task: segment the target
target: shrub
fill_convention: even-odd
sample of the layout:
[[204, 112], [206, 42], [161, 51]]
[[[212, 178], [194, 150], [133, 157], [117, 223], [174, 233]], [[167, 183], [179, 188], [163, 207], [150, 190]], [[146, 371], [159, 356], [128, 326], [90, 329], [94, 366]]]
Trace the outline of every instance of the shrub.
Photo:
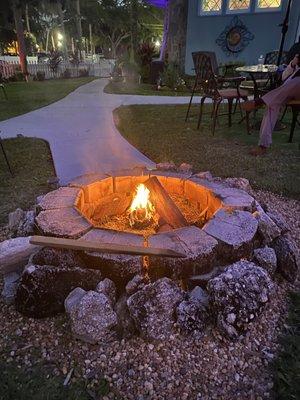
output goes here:
[[61, 75], [61, 78], [67, 79], [71, 78], [71, 73], [70, 69], [66, 68]]
[[15, 82], [21, 81], [25, 81], [25, 77], [24, 73], [23, 73], [20, 71], [16, 71], [9, 79], [10, 81]]
[[85, 77], [89, 76], [89, 69], [85, 68], [81, 68], [83, 69], [79, 69], [79, 77]]
[[54, 72], [52, 73], [56, 73], [58, 72], [59, 64], [61, 63], [62, 59], [62, 58], [59, 52], [55, 51], [51, 53], [49, 59], [49, 63], [50, 69]]
[[165, 67], [164, 71], [160, 74], [160, 78], [163, 86], [166, 86], [173, 90], [176, 90], [179, 85], [181, 85], [182, 80], [180, 76], [178, 67], [175, 63], [170, 63]]
[[155, 48], [154, 44], [150, 43], [141, 43], [137, 51], [137, 56], [138, 56], [141, 67], [140, 71], [142, 79], [143, 82], [147, 82], [149, 81], [150, 73], [150, 66], [153, 56], [154, 58], [155, 52]]
[[33, 80], [40, 81], [44, 81], [45, 79], [45, 72], [43, 71], [37, 71], [36, 75], [33, 78]]

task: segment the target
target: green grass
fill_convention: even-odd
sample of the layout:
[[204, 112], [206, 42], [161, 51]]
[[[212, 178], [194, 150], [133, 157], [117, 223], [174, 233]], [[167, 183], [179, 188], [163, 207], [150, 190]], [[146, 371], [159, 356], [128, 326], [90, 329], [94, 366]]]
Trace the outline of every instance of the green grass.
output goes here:
[[82, 77], [82, 78], [46, 80], [41, 82], [37, 81], [28, 82], [12, 82], [4, 85], [9, 99], [5, 101], [2, 90], [0, 94], [0, 121], [25, 113], [44, 106], [56, 101], [64, 97], [78, 87], [95, 79], [91, 77]]
[[111, 81], [105, 86], [104, 90], [105, 93], [114, 94], [144, 95], [149, 96], [151, 95], [166, 96], [190, 96], [190, 91], [181, 89], [177, 91], [172, 90], [166, 87], [161, 88], [160, 90], [156, 90], [155, 85], [147, 84], [141, 83], [143, 84], [131, 84], [120, 82], [114, 82]]
[[47, 192], [51, 189], [47, 182], [50, 177], [54, 177], [55, 175], [51, 154], [47, 143], [41, 139], [29, 138], [15, 138], [3, 140], [3, 145], [7, 153], [14, 174], [13, 178], [9, 173], [1, 150], [0, 151], [0, 225], [7, 222], [8, 213], [19, 207], [26, 209], [33, 205], [37, 196], [43, 193]]
[[278, 356], [273, 365], [274, 371], [274, 377], [275, 383], [274, 387], [275, 397], [278, 400], [296, 400], [300, 398], [300, 292], [296, 293], [292, 293], [290, 299], [290, 309], [288, 317], [286, 321], [286, 331], [280, 340], [282, 348]]
[[[249, 154], [249, 150], [258, 143], [258, 131], [247, 136], [245, 123], [238, 124], [241, 115], [235, 115], [231, 129], [227, 127], [227, 117], [221, 117], [214, 137], [211, 133], [209, 113], [204, 116], [203, 124], [200, 130], [196, 130], [198, 109], [195, 105], [191, 111], [192, 118], [186, 123], [184, 122], [187, 105], [157, 106], [142, 105], [121, 107], [115, 110], [114, 117], [120, 131], [126, 139], [155, 162], [173, 161], [177, 164], [184, 162], [191, 163], [196, 171], [211, 171], [213, 175], [224, 177], [247, 177], [253, 187], [267, 190], [300, 199], [300, 155], [299, 148], [300, 132], [298, 127], [294, 135], [294, 143], [288, 144], [289, 125], [284, 131], [274, 132], [272, 149], [264, 157], [254, 157]], [[287, 113], [285, 120], [286, 124], [291, 121], [291, 114]]]
[[100, 399], [105, 395], [109, 393], [109, 384], [103, 379], [101, 379], [97, 388], [92, 390], [87, 389], [88, 381], [78, 378], [76, 382], [72, 382], [67, 386], [63, 386], [64, 377], [60, 377], [54, 376], [50, 367], [37, 364], [30, 368], [24, 369], [18, 368], [17, 364], [11, 364], [0, 362], [0, 400], [83, 400]]

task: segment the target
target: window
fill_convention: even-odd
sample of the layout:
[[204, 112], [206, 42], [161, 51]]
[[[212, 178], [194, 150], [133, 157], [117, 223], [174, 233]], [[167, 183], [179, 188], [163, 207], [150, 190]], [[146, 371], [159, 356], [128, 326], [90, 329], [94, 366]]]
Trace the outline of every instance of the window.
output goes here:
[[277, 11], [281, 9], [282, 4], [282, 0], [256, 0], [256, 11]]
[[251, 0], [228, 0], [227, 12], [230, 13], [246, 12], [250, 11]]
[[220, 14], [222, 13], [222, 0], [202, 0], [200, 3], [200, 14], [204, 15], [209, 14], [209, 15]]

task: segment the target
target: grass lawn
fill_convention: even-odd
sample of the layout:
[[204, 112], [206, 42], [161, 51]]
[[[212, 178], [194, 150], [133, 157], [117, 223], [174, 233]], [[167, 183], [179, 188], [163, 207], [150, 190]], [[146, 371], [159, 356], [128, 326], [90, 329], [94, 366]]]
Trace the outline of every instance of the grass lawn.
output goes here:
[[114, 82], [110, 81], [105, 87], [104, 90], [105, 93], [114, 94], [144, 95], [173, 96], [190, 96], [191, 92], [187, 90], [182, 90], [174, 91], [166, 87], [161, 88], [160, 90], [156, 90], [154, 85], [141, 83], [140, 85], [135, 84], [131, 84], [120, 82]]
[[35, 203], [35, 197], [52, 189], [47, 183], [48, 178], [55, 176], [55, 173], [49, 148], [46, 142], [40, 139], [30, 138], [14, 138], [3, 140], [3, 144], [7, 153], [12, 169], [14, 173], [14, 177], [11, 176], [6, 166], [2, 152], [0, 150], [0, 225], [7, 222], [8, 213], [19, 207], [26, 210]]
[[6, 92], [9, 100], [5, 100], [3, 94], [0, 92], [0, 121], [25, 113], [44, 106], [56, 101], [64, 97], [78, 87], [93, 80], [93, 77], [81, 77], [83, 78], [61, 79], [57, 79], [41, 81], [21, 82], [12, 82], [5, 85]]
[[[289, 131], [289, 124], [284, 131], [274, 132], [273, 137], [274, 144], [268, 154], [262, 157], [254, 157], [249, 154], [250, 148], [258, 143], [258, 132], [247, 135], [245, 123], [239, 124], [240, 115], [235, 115], [232, 128], [227, 128], [227, 117], [220, 117], [215, 136], [211, 135], [209, 114], [204, 115], [203, 124], [200, 130], [196, 130], [198, 109], [195, 105], [191, 111], [192, 118], [186, 123], [184, 122], [187, 105], [158, 106], [141, 105], [121, 107], [114, 112], [116, 124], [125, 138], [155, 162], [173, 161], [177, 164], [184, 162], [191, 163], [196, 171], [211, 171], [213, 175], [224, 177], [244, 177], [250, 179], [251, 186], [296, 198], [300, 198], [300, 154], [299, 149], [300, 133], [299, 126], [295, 131], [293, 144], [287, 143]], [[289, 112], [284, 119], [287, 124], [292, 120]]]

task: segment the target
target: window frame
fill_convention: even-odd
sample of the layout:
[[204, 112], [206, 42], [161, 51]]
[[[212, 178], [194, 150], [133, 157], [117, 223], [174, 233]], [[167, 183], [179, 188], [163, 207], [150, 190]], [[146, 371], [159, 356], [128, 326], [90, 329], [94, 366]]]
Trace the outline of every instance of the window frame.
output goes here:
[[246, 8], [237, 10], [230, 10], [229, 8], [230, 0], [227, 0], [226, 3], [226, 15], [231, 14], [241, 14], [245, 13], [246, 14], [251, 13], [252, 9], [252, 0], [249, 1], [249, 6], [246, 10]]
[[224, 0], [221, 0], [221, 5], [220, 10], [210, 11], [203, 11], [203, 1], [205, 0], [200, 0], [198, 4], [199, 4], [199, 15], [202, 16], [218, 16], [223, 14]]
[[255, 0], [255, 5], [254, 12], [257, 13], [274, 12], [278, 12], [282, 11], [283, 4], [283, 0], [281, 0], [281, 3], [279, 7], [270, 7], [262, 8], [258, 6], [259, 0]]

